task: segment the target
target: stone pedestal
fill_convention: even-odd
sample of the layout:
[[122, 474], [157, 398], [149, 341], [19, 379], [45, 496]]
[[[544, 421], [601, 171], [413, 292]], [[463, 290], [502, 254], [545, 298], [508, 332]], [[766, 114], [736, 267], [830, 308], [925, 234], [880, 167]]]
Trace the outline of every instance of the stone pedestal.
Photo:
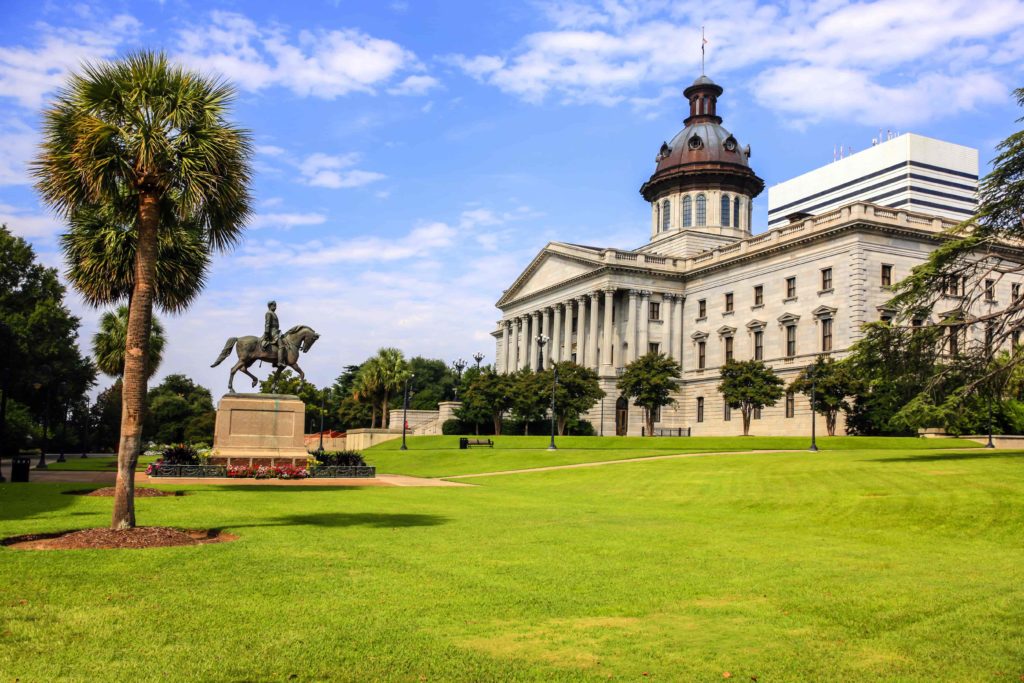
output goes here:
[[309, 457], [304, 443], [305, 405], [297, 396], [274, 394], [227, 394], [222, 397], [218, 405], [215, 429], [213, 464], [244, 465], [304, 465]]

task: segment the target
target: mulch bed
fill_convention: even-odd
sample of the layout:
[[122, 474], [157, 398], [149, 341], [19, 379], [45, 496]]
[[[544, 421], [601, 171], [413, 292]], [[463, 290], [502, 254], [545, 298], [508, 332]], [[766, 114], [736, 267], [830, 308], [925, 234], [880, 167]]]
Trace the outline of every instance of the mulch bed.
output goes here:
[[[166, 491], [149, 488], [142, 488], [138, 487], [134, 489], [134, 497], [155, 497], [178, 496], [185, 495], [184, 491]], [[97, 497], [114, 497], [116, 488], [112, 487], [107, 487], [98, 489], [85, 491], [73, 491], [68, 493], [74, 495], [83, 495]]]
[[216, 529], [200, 530], [165, 527], [137, 527], [132, 529], [117, 531], [105, 528], [97, 528], [66, 532], [43, 534], [32, 534], [10, 537], [0, 541], [0, 545], [22, 550], [113, 549], [133, 549], [157, 547], [186, 546], [233, 541], [239, 537]]

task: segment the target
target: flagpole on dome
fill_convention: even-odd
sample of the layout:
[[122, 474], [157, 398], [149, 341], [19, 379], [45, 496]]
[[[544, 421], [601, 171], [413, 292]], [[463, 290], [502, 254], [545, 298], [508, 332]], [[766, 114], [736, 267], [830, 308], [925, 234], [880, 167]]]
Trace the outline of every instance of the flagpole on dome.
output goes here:
[[705, 38], [704, 27], [702, 25], [702, 42], [701, 46], [702, 58], [701, 71], [702, 75], [705, 75], [705, 46], [709, 41]]

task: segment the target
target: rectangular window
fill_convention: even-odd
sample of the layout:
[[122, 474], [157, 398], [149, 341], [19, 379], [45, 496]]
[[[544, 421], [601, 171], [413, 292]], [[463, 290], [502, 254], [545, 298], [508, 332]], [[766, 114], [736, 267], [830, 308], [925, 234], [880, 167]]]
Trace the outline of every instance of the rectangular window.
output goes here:
[[1013, 329], [1011, 336], [1012, 342], [1012, 346], [1015, 347], [1020, 344], [1021, 333], [1019, 329]]
[[763, 305], [764, 301], [764, 289], [762, 285], [758, 285], [754, 287], [754, 305], [758, 306]]
[[786, 298], [792, 298], [796, 297], [796, 276], [786, 278]]
[[704, 397], [698, 397], [697, 400], [696, 413], [697, 411], [696, 420], [699, 424], [704, 421]]
[[725, 312], [733, 312], [734, 308], [734, 300], [733, 293], [725, 293]]
[[883, 264], [881, 267], [881, 286], [888, 287], [892, 285], [892, 272], [893, 266], [888, 264]]
[[753, 419], [758, 420], [762, 419], [762, 409], [758, 407], [755, 407], [752, 412], [752, 415]]
[[724, 421], [731, 421], [731, 410], [729, 404], [724, 402], [723, 405], [724, 406], [723, 411], [723, 417]]
[[698, 301], [698, 318], [705, 318], [707, 313], [706, 308], [706, 300], [702, 299]]
[[697, 345], [698, 355], [697, 361], [697, 365], [698, 369], [705, 369], [706, 365], [706, 341], [699, 341]]
[[649, 319], [657, 321], [661, 319], [660, 314], [660, 303], [654, 302], [649, 302]]
[[1020, 291], [1021, 291], [1019, 283], [1013, 283], [1011, 286], [1011, 294], [1013, 302], [1016, 303], [1020, 298]]
[[959, 326], [954, 325], [949, 327], [947, 333], [948, 353], [952, 356], [957, 356], [959, 352]]
[[725, 358], [726, 362], [733, 360], [734, 342], [734, 338], [730, 336], [724, 338], [725, 350]]
[[826, 291], [833, 289], [832, 272], [832, 268], [826, 268], [821, 270], [821, 289]]
[[649, 343], [649, 347], [648, 352], [656, 354], [660, 353], [660, 343]]
[[785, 398], [785, 418], [793, 418], [795, 414], [795, 396], [794, 392], [787, 392]]
[[794, 357], [796, 354], [796, 325], [786, 326], [786, 357]]
[[832, 338], [833, 320], [830, 318], [823, 318], [821, 321], [821, 348], [823, 352], [830, 352], [832, 349]]
[[985, 348], [987, 353], [991, 353], [994, 339], [995, 329], [993, 322], [989, 321], [985, 324], [985, 330], [984, 334], [985, 340]]
[[754, 360], [763, 360], [763, 331], [754, 331]]
[[985, 291], [984, 296], [986, 301], [993, 301], [995, 298], [995, 280], [990, 279], [986, 279], [985, 284]]

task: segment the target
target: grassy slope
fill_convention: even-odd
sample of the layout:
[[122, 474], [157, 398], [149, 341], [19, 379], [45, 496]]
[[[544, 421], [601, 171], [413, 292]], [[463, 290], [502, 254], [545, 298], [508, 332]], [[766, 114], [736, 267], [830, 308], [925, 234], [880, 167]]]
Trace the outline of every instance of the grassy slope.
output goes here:
[[[66, 463], [56, 463], [52, 456], [48, 456], [48, 469], [55, 471], [108, 471], [115, 472], [117, 467], [117, 459], [116, 455], [102, 456], [93, 456], [83, 459], [76, 455], [66, 455]], [[137, 469], [142, 471], [152, 462], [156, 460], [156, 456], [140, 456]]]
[[[196, 487], [188, 497], [138, 500], [142, 523], [224, 527], [242, 536], [236, 543], [198, 548], [30, 553], [0, 548], [0, 572], [5, 584], [0, 613], [0, 672], [24, 680], [284, 680], [294, 673], [297, 680], [598, 680], [649, 677], [664, 680], [721, 680], [727, 670], [734, 680], [1017, 680], [1024, 672], [1023, 454], [1003, 451], [970, 453], [849, 451], [684, 459], [474, 480], [481, 486], [455, 489], [299, 489]], [[98, 525], [108, 521], [110, 500], [59, 495], [53, 485], [2, 485], [0, 489], [0, 535]]]
[[[428, 436], [408, 438], [408, 451], [399, 451], [400, 441], [396, 440], [383, 443], [364, 452], [365, 459], [381, 472], [434, 477], [612, 460], [679, 453], [726, 452], [757, 450], [806, 450], [810, 442], [805, 437], [695, 437], [691, 438], [591, 437], [556, 437], [557, 451], [546, 451], [551, 437], [493, 437], [494, 448], [478, 447], [458, 451], [458, 436]], [[875, 437], [825, 437], [817, 440], [821, 450], [963, 448], [982, 447], [978, 442], [964, 440]]]

